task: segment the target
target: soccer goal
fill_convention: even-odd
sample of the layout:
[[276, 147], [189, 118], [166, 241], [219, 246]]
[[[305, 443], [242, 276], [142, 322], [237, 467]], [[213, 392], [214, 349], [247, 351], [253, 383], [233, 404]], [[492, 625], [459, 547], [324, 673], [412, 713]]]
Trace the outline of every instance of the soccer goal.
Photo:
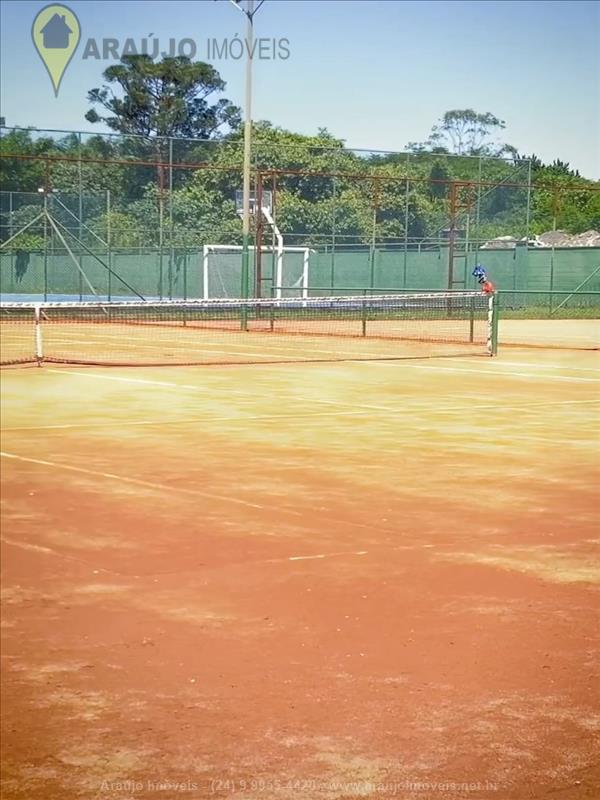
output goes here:
[[[286, 246], [261, 246], [263, 272], [272, 282], [273, 297], [280, 298], [287, 294], [297, 297], [308, 297], [310, 252], [309, 248]], [[242, 246], [208, 244], [203, 247], [203, 299], [222, 298], [239, 298], [241, 294], [242, 262]], [[256, 247], [250, 247], [250, 286], [255, 280]]]

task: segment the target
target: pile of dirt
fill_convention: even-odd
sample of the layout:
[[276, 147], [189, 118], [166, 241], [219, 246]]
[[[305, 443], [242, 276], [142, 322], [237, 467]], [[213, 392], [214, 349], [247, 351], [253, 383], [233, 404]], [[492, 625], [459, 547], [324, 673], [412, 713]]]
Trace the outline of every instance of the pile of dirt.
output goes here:
[[600, 247], [600, 232], [594, 230], [590, 230], [577, 234], [570, 234], [564, 231], [556, 230], [558, 231], [549, 231], [528, 239], [524, 237], [520, 239], [512, 236], [505, 236], [497, 237], [486, 242], [482, 245], [480, 249], [513, 249], [520, 243], [526, 244], [530, 247], [546, 248], [555, 247]]
[[502, 237], [497, 237], [486, 242], [482, 245], [480, 249], [514, 249], [519, 241], [524, 241], [526, 239], [520, 240], [512, 236], [500, 236]]
[[541, 244], [541, 246], [550, 247], [600, 247], [600, 232], [593, 230], [589, 230], [581, 233], [572, 235], [562, 231], [552, 231], [541, 234], [537, 239]]

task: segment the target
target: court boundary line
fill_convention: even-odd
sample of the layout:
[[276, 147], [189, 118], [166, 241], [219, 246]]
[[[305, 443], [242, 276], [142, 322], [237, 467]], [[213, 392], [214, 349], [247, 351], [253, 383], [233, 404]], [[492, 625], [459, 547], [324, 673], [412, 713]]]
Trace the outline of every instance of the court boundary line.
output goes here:
[[[479, 374], [494, 377], [517, 377], [532, 380], [600, 384], [600, 378], [591, 378], [571, 376], [544, 375], [522, 372], [485, 370], [469, 368], [455, 368], [436, 365], [406, 363], [406, 361], [402, 361], [400, 368], [445, 372], [457, 374]], [[183, 384], [127, 378], [120, 376], [108, 376], [67, 369], [63, 370], [48, 368], [47, 372], [93, 377], [101, 379], [152, 384], [178, 388], [188, 388], [195, 391], [202, 390], [202, 387]], [[381, 366], [399, 368], [399, 360], [371, 360], [365, 359], [345, 362], [361, 366], [374, 367]], [[247, 396], [255, 396], [254, 394], [238, 390], [228, 389], [229, 393], [241, 394]], [[290, 365], [278, 364], [264, 366], [274, 367]], [[318, 362], [305, 362], [314, 364]], [[372, 406], [378, 410], [378, 407]]]
[[[167, 491], [175, 493], [181, 493], [218, 500], [264, 511], [265, 506], [253, 503], [231, 496], [224, 496], [195, 489], [188, 489], [184, 487], [158, 483], [112, 473], [88, 469], [58, 462], [24, 456], [6, 451], [0, 451], [0, 457], [50, 467], [54, 469], [62, 469], [94, 477], [99, 477], [154, 489], [161, 491]], [[304, 516], [301, 513], [288, 509], [279, 509], [293, 515]]]
[[[93, 569], [94, 574], [104, 574], [129, 579], [143, 580], [145, 579], [197, 573], [198, 569], [191, 570], [187, 569], [172, 571], [135, 574], [115, 569], [109, 569], [90, 562], [85, 559], [66, 552], [60, 552], [54, 548], [23, 541], [19, 541], [0, 535], [0, 542], [7, 546], [34, 552], [40, 555], [62, 559], [84, 567]], [[224, 567], [228, 569], [243, 566], [263, 566], [317, 560], [328, 560], [336, 558], [345, 558], [365, 556], [372, 552], [368, 550], [350, 550], [314, 554], [281, 556], [276, 558], [252, 559], [238, 562], [234, 561], [225, 564], [203, 565], [202, 569], [220, 569]], [[385, 552], [403, 549], [412, 549], [407, 545], [397, 547], [385, 548]], [[433, 547], [433, 545], [424, 545], [421, 547]]]
[[205, 422], [209, 423], [257, 421], [261, 420], [268, 421], [274, 421], [280, 419], [308, 419], [326, 417], [351, 416], [368, 416], [368, 411], [328, 411], [307, 414], [255, 415], [240, 417], [217, 417], [208, 415], [174, 420], [159, 419], [155, 420], [127, 421], [114, 421], [106, 423], [69, 423], [40, 426], [20, 426], [0, 428], [1, 432], [31, 431], [42, 430], [86, 429], [92, 429], [167, 425], [190, 424], [198, 422]]
[[[66, 560], [88, 568], [93, 568], [95, 572], [126, 577], [127, 574], [94, 565], [84, 559], [68, 553], [60, 552], [53, 548], [44, 545], [40, 545], [25, 541], [18, 541], [4, 536], [0, 536], [0, 541], [9, 547], [13, 547], [28, 551], [32, 551], [43, 555], [47, 555]], [[140, 576], [131, 576], [135, 578]]]
[[[544, 401], [515, 405], [480, 403], [471, 403], [467, 405], [455, 405], [442, 407], [428, 406], [422, 403], [403, 402], [402, 408], [365, 404], [347, 403], [315, 397], [292, 396], [288, 399], [304, 403], [311, 403], [353, 409], [348, 411], [316, 412], [310, 414], [294, 413], [287, 415], [256, 415], [237, 417], [216, 417], [208, 415], [201, 417], [176, 420], [143, 420], [130, 422], [92, 423], [68, 423], [44, 426], [17, 426], [0, 429], [4, 432], [35, 430], [99, 429], [105, 427], [139, 427], [155, 425], [165, 425], [190, 424], [194, 422], [213, 421], [241, 423], [248, 421], [300, 418], [307, 419], [325, 416], [366, 416], [369, 411], [395, 415], [405, 412], [436, 414], [450, 414], [476, 410], [488, 410], [496, 413], [509, 410], [532, 411], [536, 408], [567, 405], [592, 404], [600, 402], [600, 398], [576, 400]], [[139, 378], [99, 374], [94, 372], [57, 369], [48, 369], [51, 373], [145, 385], [154, 385], [170, 389], [199, 391], [206, 394], [211, 390], [203, 386]], [[227, 393], [255, 399], [271, 395], [228, 388]], [[427, 365], [407, 365], [416, 368], [428, 368]], [[432, 367], [434, 369], [449, 371], [445, 368]], [[468, 372], [473, 371], [460, 369], [456, 372]], [[599, 382], [593, 379], [584, 379], [584, 381]]]
[[[121, 475], [88, 469], [72, 465], [24, 456], [6, 451], [0, 451], [0, 457], [15, 460], [20, 462], [34, 464], [73, 472], [86, 475], [108, 479], [168, 492], [185, 494], [198, 497], [203, 497], [227, 503], [233, 503], [240, 506], [261, 511], [277, 509], [278, 513], [298, 518], [305, 519], [306, 515], [306, 510], [298, 511], [288, 507], [282, 506], [276, 502], [271, 502], [267, 505], [261, 505], [230, 496], [225, 496], [200, 490], [157, 483]], [[358, 522], [354, 520], [341, 520], [337, 518], [323, 515], [323, 521], [331, 523], [342, 523], [347, 527], [357, 528], [371, 532], [375, 531], [394, 535], [396, 531], [388, 527]]]
[[[60, 552], [54, 548], [25, 541], [17, 541], [8, 537], [0, 536], [0, 542], [8, 546], [35, 552], [41, 555], [50, 556], [72, 562], [87, 568], [93, 568], [95, 574], [102, 573], [125, 578], [142, 580], [148, 578], [187, 574], [199, 570], [182, 570], [136, 574], [98, 566], [85, 559], [69, 553]], [[253, 559], [239, 562], [233, 561], [226, 564], [218, 564], [210, 565], [207, 569], [234, 568], [238, 566], [261, 566], [284, 563], [354, 557], [367, 555], [373, 551], [365, 550], [348, 550], [313, 554], [293, 555], [270, 558]], [[391, 550], [412, 549], [407, 545], [397, 547], [385, 548], [386, 551]], [[424, 545], [421, 547], [433, 547], [433, 545]]]
[[[471, 373], [485, 375], [492, 377], [517, 377], [531, 380], [575, 382], [576, 383], [591, 383], [600, 384], [600, 378], [591, 378], [570, 376], [544, 375], [523, 372], [485, 370], [468, 368], [456, 368], [433, 365], [422, 364], [402, 363], [402, 368], [454, 373], [454, 374]], [[355, 362], [360, 365], [367, 366], [393, 366], [398, 367], [398, 363], [391, 364], [385, 361], [364, 360]], [[501, 363], [496, 366], [502, 367]]]
[[[564, 369], [570, 371], [575, 371], [600, 373], [600, 368], [583, 367], [579, 367], [562, 364], [543, 364], [528, 362], [513, 362], [502, 359], [498, 362], [498, 366], [510, 366], [525, 367], [537, 369]], [[473, 364], [472, 359], [464, 359], [459, 357], [457, 358], [453, 358], [452, 361], [468, 364]]]
[[321, 560], [338, 557], [343, 557], [352, 555], [357, 556], [367, 555], [369, 551], [365, 550], [361, 550], [357, 551], [349, 551], [341, 552], [323, 553], [308, 555], [299, 555], [291, 556], [275, 559], [268, 559], [263, 563], [270, 563], [286, 561], [294, 562], [298, 561]]
[[[47, 370], [56, 374], [65, 374], [83, 377], [92, 377], [97, 379], [146, 384], [178, 389], [180, 388], [207, 393], [212, 390], [203, 386], [199, 386], [169, 382], [155, 381], [148, 379], [131, 378], [120, 376], [106, 375], [90, 372], [81, 372], [72, 370], [51, 369]], [[486, 409], [494, 410], [511, 409], [527, 409], [532, 407], [561, 404], [600, 403], [600, 398], [577, 400], [543, 401], [515, 406], [510, 406], [498, 404], [471, 404], [463, 408], [454, 406], [443, 409], [437, 408], [427, 409], [433, 413], [450, 412], [455, 410]], [[341, 408], [346, 407], [354, 409], [362, 409], [398, 413], [409, 409], [408, 403], [404, 402], [402, 408], [396, 408], [366, 404], [347, 403], [320, 398], [300, 396], [292, 396], [287, 399], [337, 406]], [[226, 393], [255, 398], [262, 397], [271, 397], [271, 394], [262, 394], [226, 387]], [[588, 379], [582, 379], [586, 381], [591, 380], [600, 384], [600, 380]], [[416, 367], [422, 365], [406, 365]], [[363, 364], [372, 362], [359, 362]], [[468, 370], [457, 370], [461, 372]], [[488, 374], [486, 370], [482, 373]]]

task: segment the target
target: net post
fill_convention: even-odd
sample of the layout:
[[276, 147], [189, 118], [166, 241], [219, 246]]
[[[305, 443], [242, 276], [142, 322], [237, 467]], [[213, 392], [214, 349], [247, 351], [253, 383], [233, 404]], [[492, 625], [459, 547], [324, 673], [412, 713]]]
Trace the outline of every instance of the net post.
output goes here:
[[303, 263], [302, 286], [302, 294], [303, 298], [308, 297], [309, 279], [309, 270], [310, 248], [306, 248], [303, 254]]
[[44, 301], [48, 301], [48, 210], [47, 195], [45, 192], [44, 197], [43, 228], [44, 250], [43, 268], [44, 280]]
[[255, 180], [255, 216], [254, 247], [254, 291], [253, 296], [257, 298], [262, 298], [262, 285], [263, 281], [262, 268], [263, 221], [263, 179], [262, 174], [258, 170]]
[[106, 242], [107, 250], [107, 263], [109, 268], [107, 276], [107, 298], [110, 303], [112, 297], [112, 284], [111, 282], [112, 274], [111, 270], [112, 266], [112, 256], [111, 241], [112, 237], [111, 220], [111, 196], [110, 189], [106, 189], [106, 212], [107, 228], [106, 232], [107, 238]]
[[248, 307], [247, 303], [249, 296], [249, 274], [250, 246], [250, 233], [245, 231], [243, 235], [242, 263], [241, 276], [241, 289], [242, 303], [240, 324], [243, 331], [248, 331]]
[[188, 265], [189, 261], [187, 252], [185, 252], [183, 256], [183, 299], [186, 300], [188, 299], [187, 292], [187, 283]]
[[205, 300], [209, 298], [208, 275], [209, 276], [208, 264], [209, 256], [209, 247], [206, 243], [203, 246], [203, 266], [202, 270], [203, 280], [203, 297]]
[[475, 297], [471, 298], [470, 306], [469, 329], [469, 342], [472, 343], [474, 342], [474, 334], [475, 312]]
[[35, 355], [38, 367], [42, 366], [43, 356], [43, 347], [41, 325], [41, 306], [37, 303], [34, 308], [34, 319], [35, 341]]
[[496, 356], [498, 352], [498, 326], [500, 301], [498, 293], [493, 293], [489, 295], [488, 306], [488, 341], [487, 346], [489, 356]]
[[367, 320], [367, 307], [368, 289], [364, 289], [363, 293], [361, 313], [361, 320], [362, 336], [366, 338]]

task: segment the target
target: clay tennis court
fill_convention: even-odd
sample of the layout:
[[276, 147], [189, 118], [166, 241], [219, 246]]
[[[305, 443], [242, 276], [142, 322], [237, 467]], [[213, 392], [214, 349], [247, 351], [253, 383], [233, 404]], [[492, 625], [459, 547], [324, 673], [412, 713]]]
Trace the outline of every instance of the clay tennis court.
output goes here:
[[597, 350], [502, 348], [499, 357], [296, 364], [120, 368], [48, 365], [3, 371], [3, 797], [12, 800], [235, 798], [246, 800], [376, 798], [493, 798], [499, 800], [596, 798], [600, 783], [598, 681], [598, 416], [600, 369]]

